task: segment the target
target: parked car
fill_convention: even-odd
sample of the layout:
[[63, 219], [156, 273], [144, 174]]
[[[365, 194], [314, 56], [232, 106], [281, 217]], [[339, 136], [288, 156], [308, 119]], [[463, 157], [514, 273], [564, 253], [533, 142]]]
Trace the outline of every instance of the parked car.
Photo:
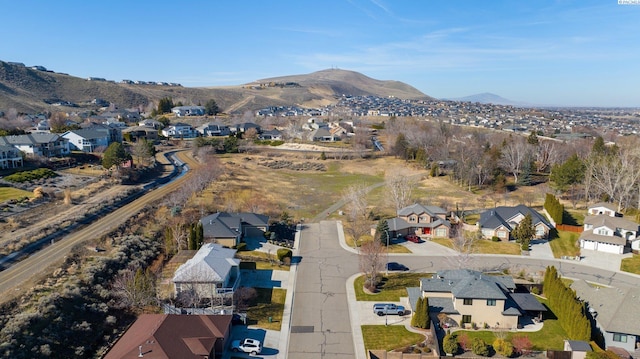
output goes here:
[[391, 303], [378, 303], [373, 305], [373, 312], [379, 316], [388, 315], [397, 315], [401, 316], [405, 314], [405, 309], [403, 306], [399, 306]]
[[405, 271], [409, 270], [409, 268], [402, 264], [395, 262], [390, 262], [388, 263], [387, 264], [387, 270], [390, 271]]
[[420, 239], [417, 235], [413, 234], [409, 234], [405, 236], [405, 239], [408, 241], [416, 243], [420, 243], [421, 240]]
[[236, 340], [232, 342], [232, 351], [236, 352], [240, 352], [249, 353], [253, 355], [259, 354], [261, 352], [262, 348], [261, 342], [258, 340], [247, 338], [242, 340]]

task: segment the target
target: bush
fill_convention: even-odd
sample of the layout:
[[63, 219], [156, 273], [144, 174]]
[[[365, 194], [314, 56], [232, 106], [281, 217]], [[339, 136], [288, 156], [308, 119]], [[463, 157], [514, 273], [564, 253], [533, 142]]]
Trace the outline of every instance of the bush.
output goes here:
[[499, 242], [500, 240], [500, 238], [496, 236], [492, 236], [491, 241], [495, 242]]
[[36, 180], [44, 178], [49, 178], [56, 177], [59, 175], [52, 170], [47, 168], [39, 168], [39, 169], [28, 171], [17, 172], [13, 174], [4, 177], [4, 179], [11, 182], [15, 182], [19, 183]]
[[456, 354], [459, 350], [459, 345], [456, 336], [451, 334], [447, 334], [443, 339], [443, 350], [448, 354]]
[[489, 352], [489, 347], [485, 341], [481, 338], [477, 337], [473, 339], [472, 344], [472, 350], [475, 355], [484, 356], [489, 356], [490, 350]]
[[239, 243], [235, 246], [237, 251], [239, 252], [248, 250], [247, 249], [247, 244], [244, 242], [240, 242], [242, 243]]
[[281, 248], [277, 250], [277, 257], [280, 262], [283, 262], [285, 258], [289, 258], [290, 261], [292, 257], [292, 251], [289, 249], [285, 248]]
[[503, 339], [496, 339], [493, 344], [493, 348], [497, 353], [506, 357], [511, 357], [513, 354], [513, 347], [511, 343]]

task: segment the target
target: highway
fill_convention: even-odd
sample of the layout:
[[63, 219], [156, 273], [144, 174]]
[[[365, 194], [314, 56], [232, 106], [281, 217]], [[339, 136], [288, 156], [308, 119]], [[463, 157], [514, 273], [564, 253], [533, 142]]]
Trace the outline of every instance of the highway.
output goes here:
[[[177, 179], [151, 191], [123, 207], [119, 208], [81, 229], [63, 237], [53, 244], [47, 246], [0, 272], [0, 292], [3, 301], [11, 299], [28, 288], [22, 288], [23, 282], [33, 286], [33, 279], [45, 276], [47, 272], [54, 270], [52, 266], [62, 261], [69, 253], [73, 247], [86, 241], [106, 235], [135, 215], [148, 205], [160, 200], [179, 187], [190, 177], [192, 173], [188, 172], [182, 176], [178, 176]], [[176, 152], [180, 160], [192, 168], [197, 167], [198, 163], [189, 156], [186, 151]], [[163, 156], [157, 156], [159, 161], [164, 165], [170, 165], [169, 161]]]

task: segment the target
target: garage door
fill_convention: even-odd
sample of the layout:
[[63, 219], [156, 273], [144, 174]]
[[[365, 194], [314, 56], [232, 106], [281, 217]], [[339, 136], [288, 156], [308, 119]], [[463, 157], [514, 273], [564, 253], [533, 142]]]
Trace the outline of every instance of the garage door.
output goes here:
[[264, 233], [261, 229], [254, 227], [245, 227], [244, 229], [244, 233], [245, 237], [260, 237], [264, 235]]

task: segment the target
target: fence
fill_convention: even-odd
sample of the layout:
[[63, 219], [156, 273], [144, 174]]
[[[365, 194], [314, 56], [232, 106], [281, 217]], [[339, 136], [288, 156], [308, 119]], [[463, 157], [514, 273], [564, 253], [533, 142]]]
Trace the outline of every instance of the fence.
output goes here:
[[558, 224], [560, 225], [556, 225], [556, 229], [559, 230], [565, 231], [578, 233], [582, 233], [584, 229], [583, 228], [582, 226], [578, 226], [563, 224]]

